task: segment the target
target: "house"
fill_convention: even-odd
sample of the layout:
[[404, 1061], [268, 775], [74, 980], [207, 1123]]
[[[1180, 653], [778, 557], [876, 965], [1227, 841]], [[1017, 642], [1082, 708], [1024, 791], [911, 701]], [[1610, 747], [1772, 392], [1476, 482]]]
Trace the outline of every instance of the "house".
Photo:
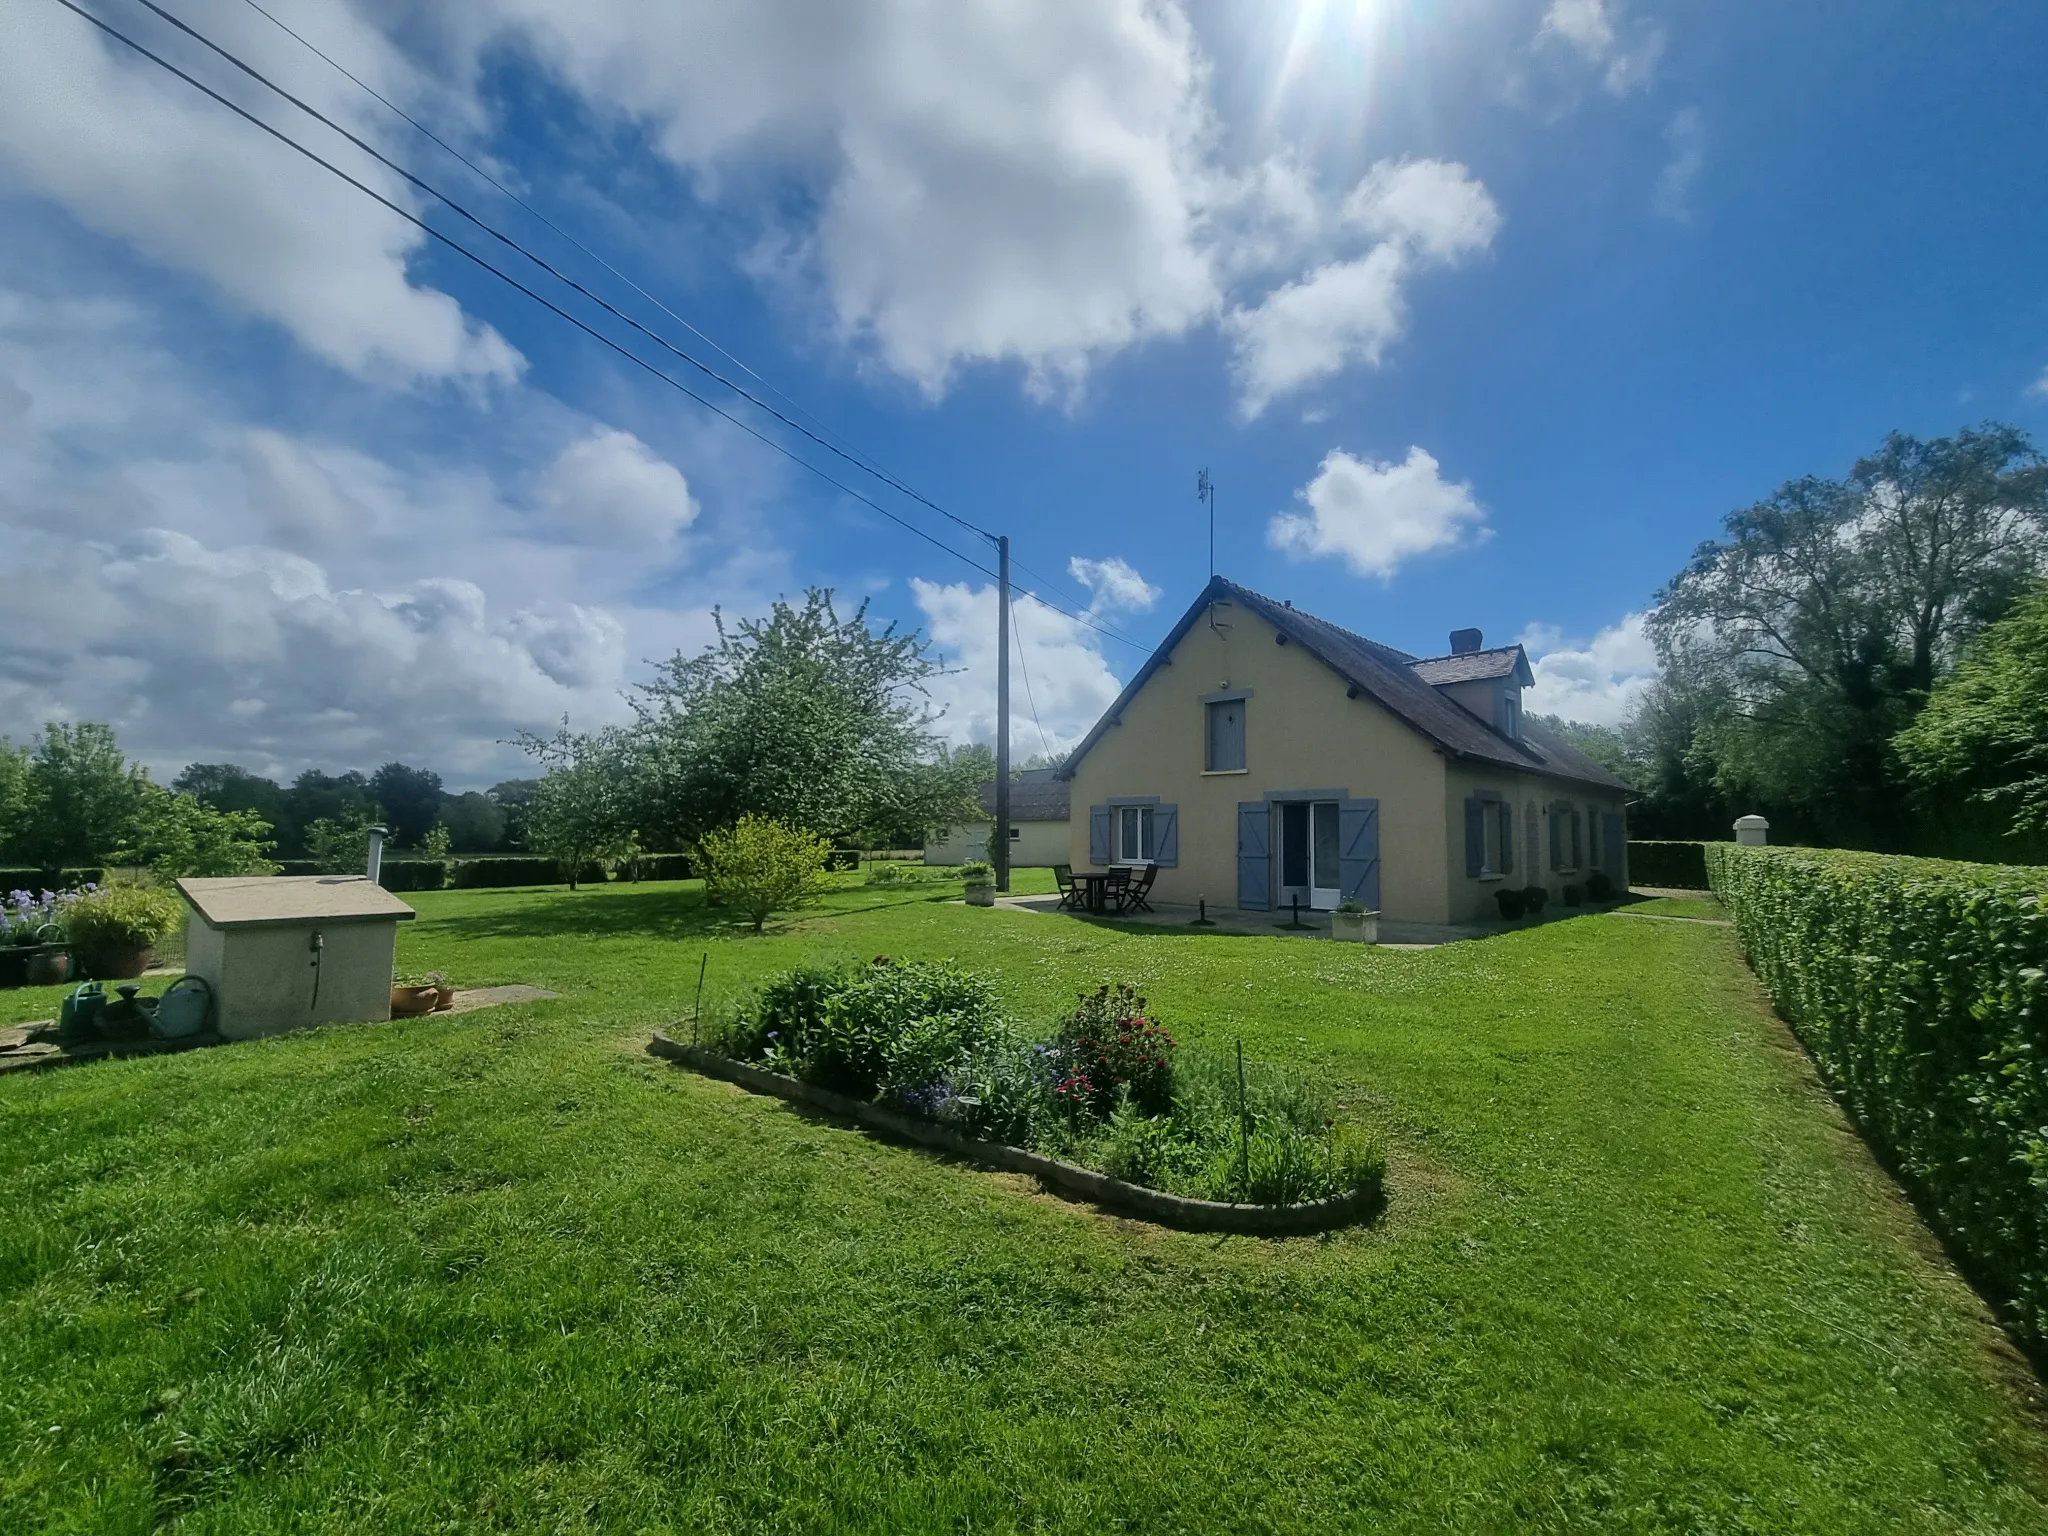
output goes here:
[[1394, 920], [1454, 924], [1498, 916], [1495, 890], [1539, 884], [1555, 896], [1599, 870], [1626, 888], [1626, 784], [1523, 716], [1522, 693], [1534, 680], [1521, 646], [1486, 648], [1478, 630], [1453, 631], [1448, 656], [1415, 658], [1217, 576], [1060, 769], [1085, 816], [1073, 819], [1069, 848], [1076, 867], [1157, 863], [1156, 899], [1252, 909], [1326, 908], [1354, 899]]
[[[1011, 867], [1042, 867], [1069, 861], [1069, 785], [1050, 768], [1024, 770], [1012, 779], [1011, 791]], [[979, 785], [979, 797], [985, 816], [980, 820], [961, 824], [925, 846], [924, 857], [926, 864], [956, 865], [989, 857], [989, 836], [995, 814], [995, 786], [992, 779]]]

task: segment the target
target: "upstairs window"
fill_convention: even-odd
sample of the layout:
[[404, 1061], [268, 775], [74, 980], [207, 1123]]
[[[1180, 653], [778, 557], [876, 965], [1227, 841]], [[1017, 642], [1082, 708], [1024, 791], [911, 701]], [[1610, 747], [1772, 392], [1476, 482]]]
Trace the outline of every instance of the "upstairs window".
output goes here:
[[1206, 718], [1205, 770], [1211, 772], [1242, 772], [1246, 767], [1245, 698], [1212, 700], [1205, 704]]
[[1521, 732], [1521, 703], [1519, 690], [1511, 687], [1504, 690], [1501, 697], [1500, 724], [1503, 733], [1511, 739], [1519, 739]]

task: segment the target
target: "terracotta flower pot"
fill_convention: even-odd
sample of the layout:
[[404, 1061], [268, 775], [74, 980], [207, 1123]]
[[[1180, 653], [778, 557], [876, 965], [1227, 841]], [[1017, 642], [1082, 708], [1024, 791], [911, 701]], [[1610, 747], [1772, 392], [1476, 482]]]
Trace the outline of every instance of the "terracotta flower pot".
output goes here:
[[417, 986], [393, 985], [390, 994], [390, 1012], [395, 1018], [424, 1015], [434, 1010], [439, 996], [438, 989], [433, 985]]
[[448, 985], [439, 985], [435, 988], [437, 996], [433, 1011], [446, 1011], [452, 1008], [456, 997], [456, 989]]
[[75, 951], [75, 958], [81, 971], [93, 980], [129, 980], [140, 978], [147, 968], [151, 953], [149, 946], [108, 946], [99, 948]]
[[73, 971], [72, 956], [66, 951], [52, 946], [36, 950], [27, 956], [25, 968], [25, 983], [30, 986], [56, 985], [70, 981]]

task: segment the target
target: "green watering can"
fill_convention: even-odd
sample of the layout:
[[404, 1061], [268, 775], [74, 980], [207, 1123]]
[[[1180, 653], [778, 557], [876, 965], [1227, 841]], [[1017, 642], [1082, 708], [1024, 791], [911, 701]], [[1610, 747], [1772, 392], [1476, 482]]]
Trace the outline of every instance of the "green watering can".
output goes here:
[[213, 993], [209, 982], [204, 977], [188, 974], [177, 979], [160, 997], [150, 1023], [151, 1032], [160, 1038], [179, 1039], [199, 1034], [207, 1027], [213, 1007]]
[[107, 1001], [103, 987], [96, 980], [81, 984], [61, 1002], [58, 1024], [57, 1039], [60, 1045], [76, 1044], [96, 1037], [98, 1033], [98, 1018]]

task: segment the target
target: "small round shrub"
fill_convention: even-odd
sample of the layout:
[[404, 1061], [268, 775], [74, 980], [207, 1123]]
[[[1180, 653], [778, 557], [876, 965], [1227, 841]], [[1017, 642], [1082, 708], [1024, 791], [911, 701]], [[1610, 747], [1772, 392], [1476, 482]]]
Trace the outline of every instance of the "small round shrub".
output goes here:
[[882, 887], [899, 885], [905, 882], [905, 872], [900, 861], [876, 861], [870, 864], [866, 877], [866, 883], [870, 886], [878, 886]]
[[1562, 888], [1563, 903], [1566, 907], [1575, 908], [1581, 907], [1584, 903], [1584, 890], [1577, 884], [1568, 884]]
[[1524, 913], [1528, 915], [1539, 915], [1547, 903], [1549, 893], [1545, 887], [1533, 884], [1524, 888], [1522, 892]]
[[1514, 921], [1523, 916], [1526, 909], [1525, 892], [1521, 890], [1503, 887], [1496, 890], [1494, 895], [1503, 920]]
[[1594, 871], [1588, 878], [1586, 884], [1586, 895], [1591, 902], [1604, 904], [1615, 900], [1618, 894], [1617, 888], [1611, 877], [1604, 871]]

